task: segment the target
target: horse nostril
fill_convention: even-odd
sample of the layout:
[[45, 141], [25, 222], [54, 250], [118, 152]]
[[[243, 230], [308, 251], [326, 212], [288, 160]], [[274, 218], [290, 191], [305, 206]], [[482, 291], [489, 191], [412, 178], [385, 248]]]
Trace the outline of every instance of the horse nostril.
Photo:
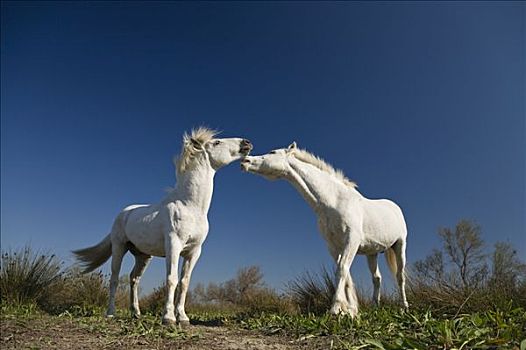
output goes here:
[[245, 159], [242, 160], [241, 163], [250, 163], [250, 160], [245, 158]]
[[250, 145], [252, 143], [247, 139], [243, 139], [242, 142], [242, 144], [246, 145]]

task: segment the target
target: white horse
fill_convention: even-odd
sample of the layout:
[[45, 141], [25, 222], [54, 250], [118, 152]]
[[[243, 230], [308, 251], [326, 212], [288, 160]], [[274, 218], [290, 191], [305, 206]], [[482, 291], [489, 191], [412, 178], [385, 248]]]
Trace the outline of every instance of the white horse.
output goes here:
[[[93, 271], [112, 256], [109, 302], [107, 314], [110, 318], [115, 313], [115, 296], [122, 260], [125, 253], [129, 250], [135, 257], [135, 265], [130, 275], [130, 294], [132, 314], [138, 318], [140, 314], [138, 299], [138, 287], [139, 281], [152, 256], [166, 257], [166, 276], [167, 296], [164, 315], [162, 319], [165, 324], [178, 323], [184, 325], [190, 323], [184, 309], [186, 296], [192, 271], [201, 253], [201, 248], [209, 229], [207, 214], [210, 206], [213, 190], [213, 181], [216, 170], [247, 155], [252, 148], [250, 141], [240, 138], [214, 138], [218, 132], [202, 127], [183, 135], [183, 146], [180, 156], [175, 161], [177, 182], [175, 186], [160, 203], [149, 205], [131, 205], [122, 210], [115, 220], [111, 231], [98, 245], [73, 252], [84, 267], [85, 272]], [[178, 260], [181, 255], [184, 259], [181, 276], [178, 284]], [[174, 315], [174, 297], [177, 288], [176, 312]]]
[[350, 272], [350, 267], [356, 254], [362, 254], [367, 256], [369, 268], [373, 276], [374, 293], [373, 298], [377, 304], [380, 300], [380, 291], [381, 276], [377, 262], [377, 253], [386, 252], [386, 259], [391, 270], [396, 277], [404, 307], [408, 307], [405, 291], [405, 277], [404, 272], [407, 229], [401, 209], [392, 201], [385, 199], [372, 200], [366, 198], [356, 190], [356, 184], [345, 177], [341, 171], [335, 169], [318, 157], [304, 150], [298, 149], [295, 142], [286, 149], [278, 149], [264, 155], [246, 157], [240, 162], [243, 170], [261, 175], [271, 180], [284, 179], [292, 183], [317, 214], [319, 228], [328, 245], [329, 252], [337, 264], [337, 286], [330, 312], [334, 314], [345, 313], [355, 317], [358, 311], [358, 304]]

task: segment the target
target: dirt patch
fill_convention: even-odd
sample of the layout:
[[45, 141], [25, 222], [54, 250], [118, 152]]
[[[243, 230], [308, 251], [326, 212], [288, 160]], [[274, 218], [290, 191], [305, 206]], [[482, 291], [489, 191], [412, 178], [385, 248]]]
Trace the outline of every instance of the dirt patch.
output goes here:
[[2, 317], [0, 328], [0, 348], [5, 349], [186, 349], [193, 350], [202, 349], [225, 350], [259, 349], [266, 350], [325, 349], [331, 348], [332, 342], [327, 338], [295, 338], [277, 334], [267, 335], [257, 331], [249, 331], [232, 326], [210, 325], [191, 325], [183, 331], [178, 330], [160, 335], [154, 333], [148, 334], [152, 330], [145, 329], [142, 334], [131, 334], [127, 328], [125, 320], [121, 322], [113, 322], [104, 320], [100, 322], [79, 318], [68, 318], [45, 315], [41, 315], [29, 318], [9, 317]]

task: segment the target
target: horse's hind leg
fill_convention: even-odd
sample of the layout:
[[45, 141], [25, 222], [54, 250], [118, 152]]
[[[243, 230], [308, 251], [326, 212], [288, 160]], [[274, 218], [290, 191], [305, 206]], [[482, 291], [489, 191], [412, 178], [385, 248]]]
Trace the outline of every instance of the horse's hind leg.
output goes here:
[[122, 261], [123, 257], [127, 250], [125, 245], [118, 242], [114, 242], [112, 239], [112, 252], [111, 273], [110, 282], [109, 303], [107, 313], [107, 317], [112, 317], [115, 312], [115, 296], [119, 281], [119, 275]]
[[135, 254], [135, 264], [133, 269], [130, 274], [130, 307], [132, 314], [132, 316], [136, 317], [140, 316], [140, 312], [138, 296], [138, 290], [140, 279], [146, 269], [148, 265], [151, 260], [151, 256], [143, 254]]
[[407, 309], [409, 306], [406, 298], [405, 287], [405, 280], [406, 250], [406, 241], [401, 239], [396, 242], [392, 247], [395, 253], [396, 260], [397, 266], [396, 276], [403, 305]]
[[373, 302], [377, 305], [379, 305], [380, 299], [381, 274], [378, 267], [377, 254], [373, 254], [371, 255], [367, 255], [367, 260], [370, 271], [372, 275], [372, 280], [374, 289], [373, 296]]

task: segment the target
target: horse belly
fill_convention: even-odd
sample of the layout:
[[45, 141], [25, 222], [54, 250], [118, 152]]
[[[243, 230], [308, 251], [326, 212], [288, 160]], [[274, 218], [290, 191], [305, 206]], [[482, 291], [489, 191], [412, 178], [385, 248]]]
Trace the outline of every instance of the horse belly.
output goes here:
[[398, 206], [392, 202], [387, 200], [371, 201], [371, 204], [365, 208], [363, 220], [363, 237], [359, 252], [362, 254], [370, 254], [383, 251], [389, 248], [398, 240], [405, 237], [407, 233], [406, 230], [405, 222]]
[[383, 242], [371, 241], [372, 240], [367, 240], [363, 242], [362, 243], [358, 249], [357, 254], [364, 255], [369, 255], [378, 253], [386, 250], [393, 244], [387, 245]]

